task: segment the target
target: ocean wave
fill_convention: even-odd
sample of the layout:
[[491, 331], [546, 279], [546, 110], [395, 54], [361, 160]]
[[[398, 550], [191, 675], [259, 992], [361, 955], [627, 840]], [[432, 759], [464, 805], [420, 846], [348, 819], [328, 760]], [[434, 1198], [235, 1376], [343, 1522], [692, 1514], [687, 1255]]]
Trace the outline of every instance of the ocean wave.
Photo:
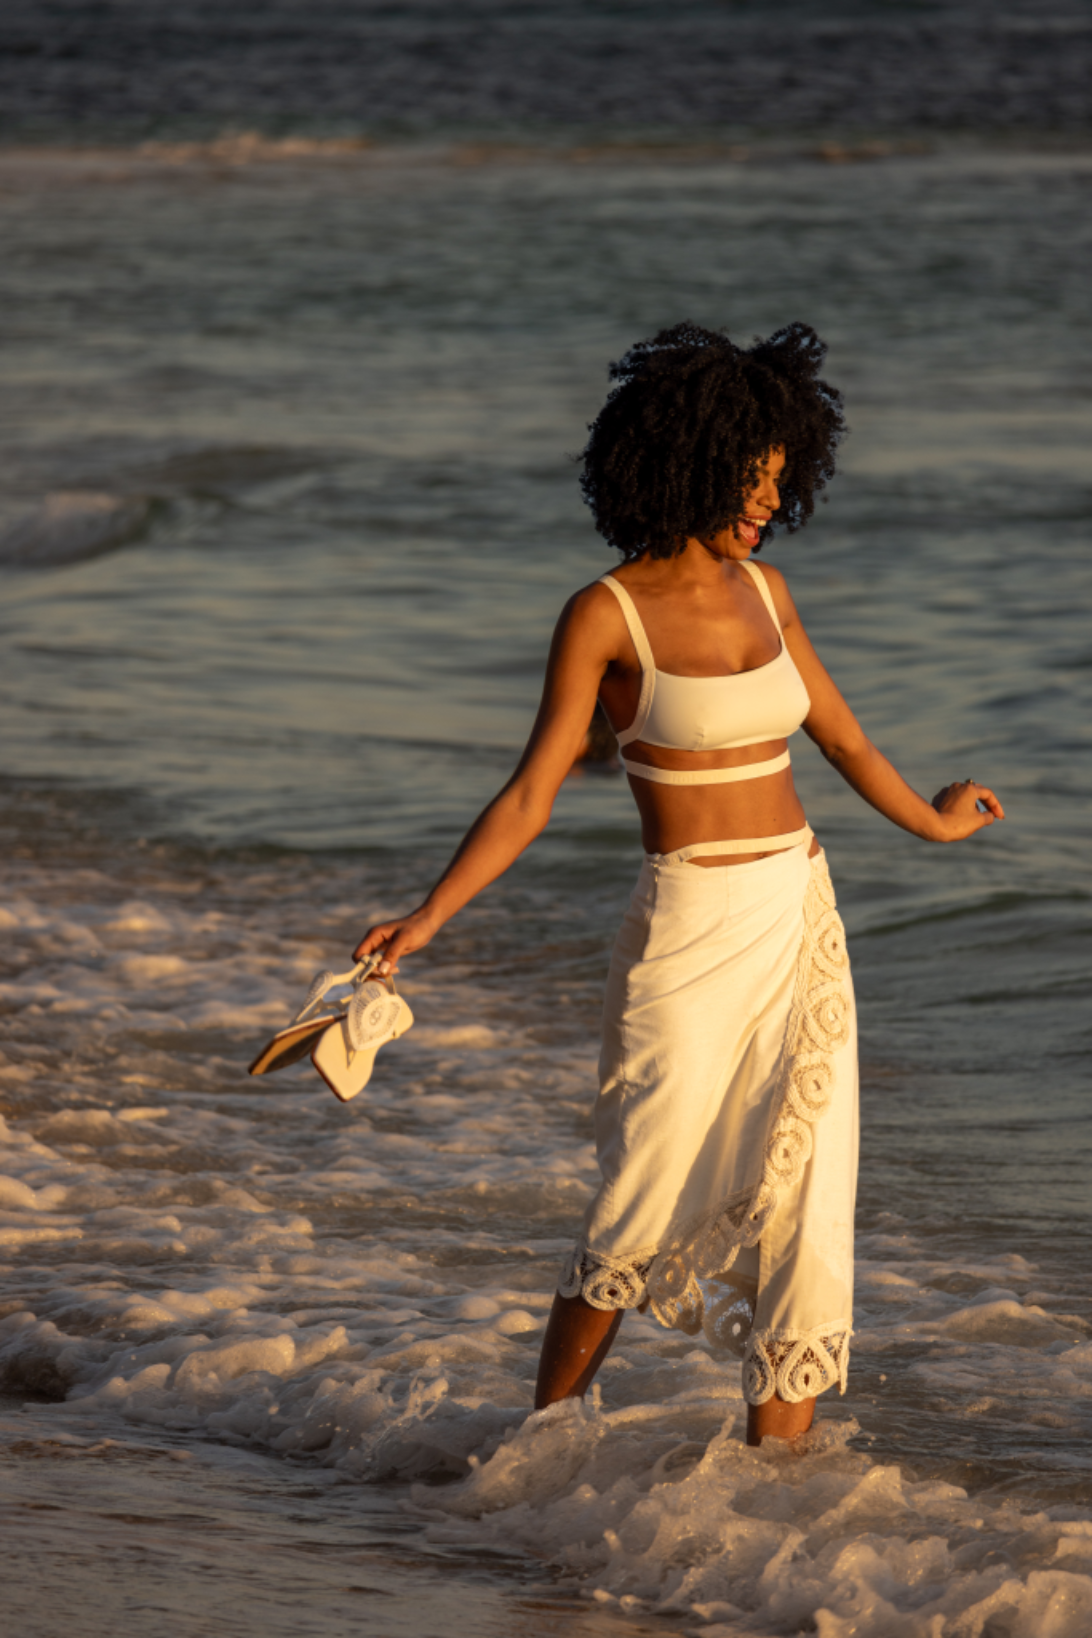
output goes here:
[[823, 1400], [814, 1432], [792, 1447], [746, 1448], [738, 1364], [631, 1313], [590, 1401], [532, 1411], [533, 1378], [556, 1265], [596, 1175], [587, 1119], [595, 1058], [568, 964], [551, 973], [550, 1030], [541, 1029], [541, 961], [485, 990], [461, 953], [417, 963], [405, 982], [421, 1025], [381, 1057], [372, 1085], [352, 1107], [336, 1105], [306, 1068], [282, 1075], [274, 1098], [244, 1079], [252, 1039], [283, 1021], [353, 914], [364, 923], [387, 876], [367, 889], [332, 866], [303, 882], [293, 861], [218, 862], [218, 890], [205, 863], [162, 851], [125, 866], [57, 872], [24, 861], [6, 903], [0, 1178], [0, 1391], [52, 1401], [53, 1426], [142, 1429], [221, 1443], [328, 1470], [355, 1484], [399, 1484], [407, 1515], [444, 1552], [498, 1551], [618, 1615], [687, 1619], [712, 1635], [794, 1632], [809, 1621], [827, 1638], [1083, 1637], [1092, 1611], [1092, 1526], [1083, 1441], [1092, 1388], [1092, 1346], [1084, 1301], [1018, 1243], [991, 1245], [938, 1223], [880, 1222], [860, 1238], [858, 1322], [849, 1400]]
[[170, 165], [182, 165], [196, 163], [237, 166], [305, 159], [339, 159], [360, 154], [374, 147], [373, 140], [364, 135], [324, 138], [298, 135], [275, 138], [254, 130], [244, 131], [226, 131], [211, 140], [190, 142], [149, 141], [138, 144], [135, 151], [142, 157]]
[[[208, 1437], [334, 1468], [357, 1481], [413, 1483], [411, 1511], [436, 1547], [519, 1554], [589, 1599], [629, 1614], [690, 1616], [712, 1634], [789, 1632], [812, 1620], [820, 1633], [872, 1638], [980, 1638], [986, 1631], [1040, 1638], [1045, 1620], [1057, 1638], [1082, 1638], [1092, 1613], [1092, 1514], [1068, 1504], [1036, 1505], [1032, 1495], [980, 1492], [876, 1458], [860, 1448], [859, 1423], [839, 1412], [791, 1447], [771, 1440], [756, 1452], [743, 1444], [744, 1411], [735, 1376], [700, 1347], [668, 1362], [652, 1322], [636, 1322], [594, 1398], [530, 1412], [527, 1386], [549, 1296], [498, 1286], [468, 1290], [409, 1255], [373, 1249], [321, 1251], [309, 1220], [269, 1208], [237, 1186], [197, 1213], [178, 1209], [100, 1210], [100, 1223], [80, 1244], [83, 1258], [132, 1265], [184, 1252], [196, 1233], [232, 1266], [217, 1278], [84, 1299], [63, 1326], [22, 1310], [0, 1321], [0, 1370], [6, 1392], [65, 1397], [65, 1413]], [[1043, 1396], [1087, 1392], [1092, 1384], [1092, 1347], [1055, 1327], [1048, 1362], [1044, 1336], [1024, 1336], [1018, 1347], [1035, 1346]], [[56, 1254], [59, 1229], [32, 1204], [25, 1245]], [[300, 1307], [283, 1314], [268, 1304], [273, 1287]], [[242, 1273], [247, 1258], [261, 1262], [261, 1275]]]
[[0, 565], [19, 567], [47, 567], [82, 561], [136, 541], [146, 531], [157, 503], [149, 497], [115, 495], [91, 490], [68, 490], [49, 494], [34, 508], [0, 531]]
[[682, 136], [637, 134], [613, 137], [591, 133], [519, 140], [503, 136], [467, 139], [451, 136], [390, 137], [361, 132], [329, 138], [302, 133], [278, 138], [258, 130], [228, 129], [208, 138], [183, 141], [160, 139], [74, 145], [60, 141], [46, 145], [8, 143], [0, 147], [0, 166], [10, 169], [26, 163], [38, 170], [98, 170], [108, 165], [111, 178], [161, 169], [199, 168], [214, 172], [303, 164], [448, 165], [459, 168], [541, 166], [691, 166], [798, 160], [837, 164], [871, 162], [927, 155], [945, 146], [943, 138], [857, 138], [844, 134], [783, 138], [756, 136], [743, 143], [730, 133], [711, 133], [696, 141]]

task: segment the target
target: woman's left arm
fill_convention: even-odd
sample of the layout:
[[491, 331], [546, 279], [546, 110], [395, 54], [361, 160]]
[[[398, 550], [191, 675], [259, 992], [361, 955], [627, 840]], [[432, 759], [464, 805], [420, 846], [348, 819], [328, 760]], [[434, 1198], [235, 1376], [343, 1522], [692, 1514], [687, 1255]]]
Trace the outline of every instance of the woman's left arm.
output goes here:
[[808, 691], [812, 706], [802, 727], [848, 784], [866, 801], [895, 824], [926, 840], [942, 842], [958, 841], [1004, 817], [1003, 807], [991, 789], [969, 779], [944, 787], [929, 803], [911, 788], [888, 759], [870, 741], [814, 650], [780, 571], [767, 564], [762, 566], [783, 626], [784, 639]]

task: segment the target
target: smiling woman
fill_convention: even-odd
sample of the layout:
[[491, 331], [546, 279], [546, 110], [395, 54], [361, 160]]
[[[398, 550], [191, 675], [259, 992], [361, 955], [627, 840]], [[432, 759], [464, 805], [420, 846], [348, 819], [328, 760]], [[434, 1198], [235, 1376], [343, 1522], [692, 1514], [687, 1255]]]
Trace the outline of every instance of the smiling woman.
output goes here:
[[[810, 326], [793, 323], [746, 351], [734, 345], [725, 335], [683, 323], [631, 348], [609, 371], [616, 385], [593, 426], [585, 453], [581, 486], [601, 534], [629, 560], [671, 558], [687, 535], [703, 537], [733, 524], [750, 550], [757, 550], [769, 533], [772, 513], [792, 533], [812, 516], [816, 495], [835, 473], [835, 448], [846, 431], [840, 395], [817, 376], [826, 349]], [[770, 452], [777, 451], [776, 471], [770, 471]]]
[[[720, 335], [683, 324], [633, 348], [611, 374], [619, 383], [590, 432], [582, 485], [601, 532], [624, 553], [623, 566], [570, 599], [554, 635], [541, 709], [517, 772], [470, 830], [441, 881], [412, 915], [373, 926], [355, 951], [358, 959], [379, 951], [389, 972], [510, 864], [544, 827], [598, 699], [615, 729], [641, 817], [645, 859], [610, 960], [595, 1125], [602, 1182], [561, 1276], [543, 1346], [536, 1405], [586, 1392], [628, 1308], [650, 1309], [659, 1322], [737, 1350], [743, 1361], [749, 1442], [806, 1431], [819, 1391], [846, 1383], [852, 1316], [858, 1094], [855, 1007], [844, 934], [827, 867], [793, 784], [787, 740], [801, 725], [852, 787], [891, 821], [925, 840], [956, 841], [1004, 816], [994, 793], [968, 780], [926, 803], [871, 744], [812, 648], [781, 573], [749, 561], [776, 523], [801, 527], [834, 467], [834, 448], [844, 428], [839, 394], [818, 377], [825, 347], [808, 327], [794, 324], [745, 352]], [[709, 1302], [702, 1281], [721, 1288]]]

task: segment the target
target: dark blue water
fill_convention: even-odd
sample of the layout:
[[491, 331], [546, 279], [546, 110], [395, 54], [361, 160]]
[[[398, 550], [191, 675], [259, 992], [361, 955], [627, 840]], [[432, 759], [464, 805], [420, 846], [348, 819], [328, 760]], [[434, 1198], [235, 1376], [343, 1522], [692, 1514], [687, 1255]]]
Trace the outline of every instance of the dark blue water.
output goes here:
[[1086, 133], [1092, 120], [1092, 17], [1087, 3], [1063, 0], [1000, 11], [987, 0], [922, 3], [690, 0], [674, 5], [661, 0], [472, 0], [456, 5], [430, 0], [326, 0], [224, 5], [208, 0], [88, 4], [77, 0], [9, 0], [0, 23], [0, 137], [54, 141], [214, 135], [225, 126], [326, 135], [547, 134], [650, 136], [700, 132], [752, 136], [791, 133], [1023, 132]]

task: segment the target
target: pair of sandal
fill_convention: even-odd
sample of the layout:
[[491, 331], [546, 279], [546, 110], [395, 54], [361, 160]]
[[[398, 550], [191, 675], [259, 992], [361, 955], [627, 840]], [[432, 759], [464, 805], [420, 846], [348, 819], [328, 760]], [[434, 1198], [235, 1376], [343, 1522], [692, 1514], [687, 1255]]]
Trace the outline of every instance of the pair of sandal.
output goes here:
[[[414, 1023], [412, 1011], [395, 989], [393, 978], [379, 979], [371, 977], [382, 958], [377, 954], [358, 963], [351, 971], [338, 975], [324, 971], [313, 980], [305, 1003], [291, 1025], [275, 1034], [250, 1065], [249, 1074], [256, 1076], [274, 1072], [297, 1062], [309, 1054], [315, 1068], [334, 1094], [344, 1102], [356, 1096], [370, 1080], [379, 1048], [405, 1033]], [[350, 994], [331, 995], [348, 988]]]

